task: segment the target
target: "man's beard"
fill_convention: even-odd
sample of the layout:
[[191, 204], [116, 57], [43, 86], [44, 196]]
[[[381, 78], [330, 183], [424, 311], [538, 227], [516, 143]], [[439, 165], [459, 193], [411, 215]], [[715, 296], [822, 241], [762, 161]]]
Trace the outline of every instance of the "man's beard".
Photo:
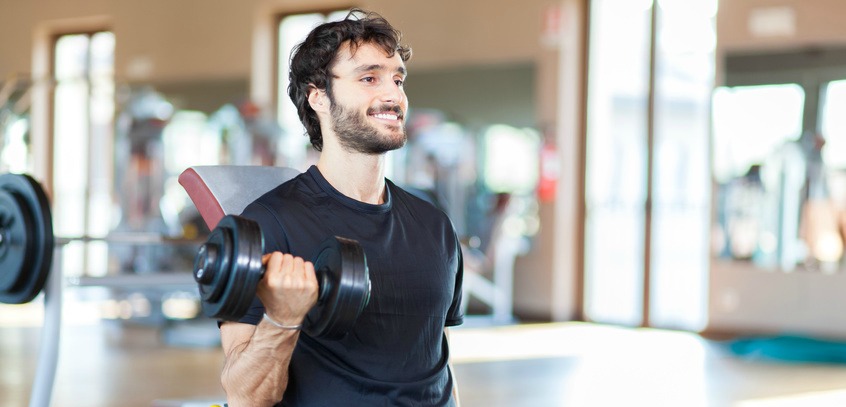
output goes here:
[[366, 122], [366, 118], [375, 111], [390, 111], [402, 117], [403, 113], [398, 106], [383, 106], [378, 109], [369, 108], [366, 116], [362, 115], [353, 109], [348, 109], [331, 99], [330, 111], [333, 123], [333, 129], [342, 147], [348, 151], [374, 155], [382, 154], [403, 147], [407, 140], [407, 135], [404, 127], [401, 123], [399, 130], [402, 136], [396, 137], [389, 134], [381, 134], [380, 129], [371, 124]]

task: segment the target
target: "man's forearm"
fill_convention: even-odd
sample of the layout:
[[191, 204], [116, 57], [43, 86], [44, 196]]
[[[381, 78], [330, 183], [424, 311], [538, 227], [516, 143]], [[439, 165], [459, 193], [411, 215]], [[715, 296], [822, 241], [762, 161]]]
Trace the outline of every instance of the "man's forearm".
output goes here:
[[229, 406], [233, 407], [252, 406], [271, 406], [280, 401], [287, 386], [288, 378], [288, 368], [295, 345], [300, 331], [279, 329], [263, 321], [256, 327], [252, 336], [248, 341], [232, 346], [227, 354], [221, 377], [221, 383], [226, 393]]

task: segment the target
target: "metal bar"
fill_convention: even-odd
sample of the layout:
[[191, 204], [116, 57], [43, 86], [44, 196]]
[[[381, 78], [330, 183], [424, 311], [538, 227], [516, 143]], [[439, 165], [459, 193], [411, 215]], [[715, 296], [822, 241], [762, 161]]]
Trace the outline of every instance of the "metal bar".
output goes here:
[[71, 277], [67, 279], [69, 285], [80, 287], [148, 287], [171, 286], [196, 286], [196, 281], [194, 280], [193, 273], [187, 272], [174, 272], [172, 273], [134, 274], [104, 276], [100, 277], [82, 276], [84, 277]]
[[121, 234], [110, 234], [103, 237], [87, 236], [65, 237], [56, 237], [55, 241], [57, 245], [66, 245], [70, 243], [77, 242], [87, 243], [92, 242], [101, 242], [123, 244], [150, 245], [201, 245], [204, 241], [196, 239], [172, 238], [153, 233], [123, 233]]
[[38, 364], [34, 380], [30, 402], [30, 407], [49, 407], [51, 400], [57, 368], [60, 339], [62, 294], [63, 280], [61, 273], [61, 248], [57, 247], [54, 251], [53, 263], [44, 288], [44, 318]]

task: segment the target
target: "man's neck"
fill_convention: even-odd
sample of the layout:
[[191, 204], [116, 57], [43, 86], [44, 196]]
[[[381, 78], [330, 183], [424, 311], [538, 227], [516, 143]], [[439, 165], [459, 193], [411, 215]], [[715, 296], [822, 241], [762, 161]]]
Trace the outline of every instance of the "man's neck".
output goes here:
[[332, 149], [324, 149], [318, 161], [317, 166], [324, 178], [336, 189], [343, 194], [353, 199], [370, 204], [382, 204], [385, 200], [385, 183], [384, 179], [385, 155], [368, 155], [357, 153], [348, 153]]

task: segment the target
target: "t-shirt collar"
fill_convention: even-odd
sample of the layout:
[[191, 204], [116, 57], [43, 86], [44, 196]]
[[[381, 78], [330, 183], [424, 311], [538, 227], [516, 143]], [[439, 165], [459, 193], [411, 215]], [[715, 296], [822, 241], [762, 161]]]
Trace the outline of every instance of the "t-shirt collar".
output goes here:
[[391, 208], [392, 200], [390, 188], [388, 187], [389, 183], [386, 181], [385, 191], [386, 198], [384, 203], [380, 204], [373, 204], [362, 202], [344, 195], [330, 184], [320, 172], [316, 165], [311, 165], [307, 172], [315, 181], [320, 188], [328, 195], [340, 203], [353, 209], [365, 212], [374, 213], [386, 212]]

